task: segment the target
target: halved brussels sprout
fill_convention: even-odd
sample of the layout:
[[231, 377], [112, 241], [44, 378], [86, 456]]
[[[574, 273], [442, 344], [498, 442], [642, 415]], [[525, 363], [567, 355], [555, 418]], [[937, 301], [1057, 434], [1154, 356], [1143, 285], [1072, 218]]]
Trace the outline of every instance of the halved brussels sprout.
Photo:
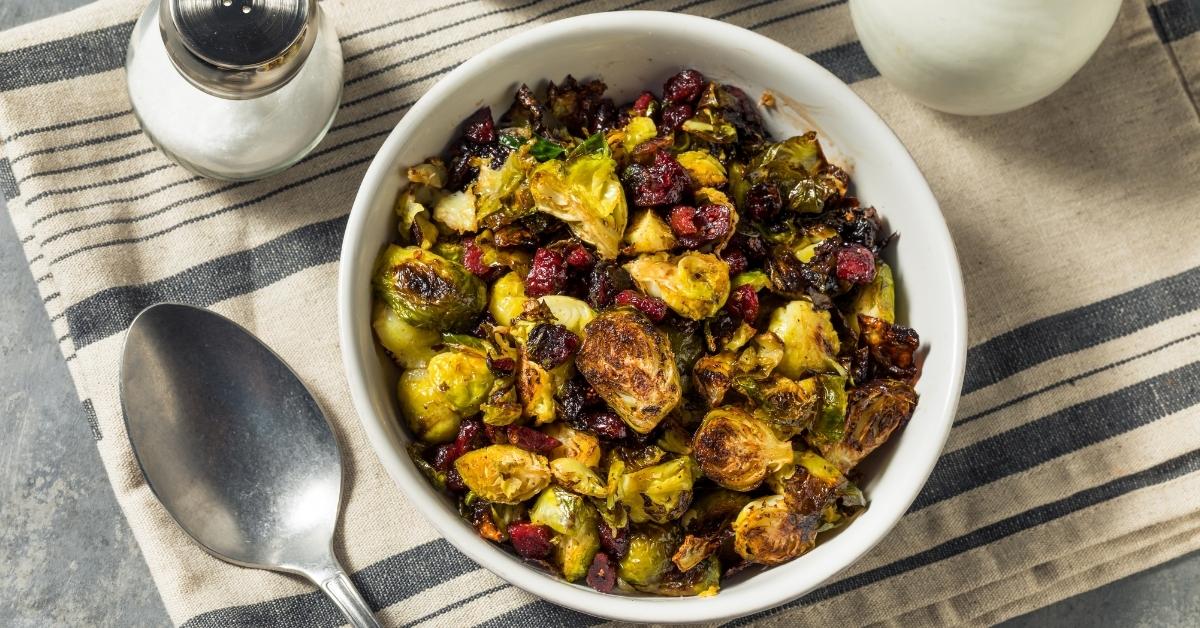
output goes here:
[[409, 324], [399, 317], [391, 308], [381, 301], [376, 301], [373, 307], [373, 315], [372, 326], [379, 341], [394, 361], [402, 367], [415, 368], [423, 367], [435, 353], [432, 347], [441, 341], [441, 334], [435, 330], [419, 328]]
[[816, 417], [822, 402], [822, 389], [818, 378], [812, 377], [797, 381], [779, 376], [773, 376], [765, 380], [756, 380], [749, 377], [735, 378], [734, 386], [756, 406], [755, 416], [763, 419], [770, 423], [791, 428], [798, 431], [808, 426]]
[[779, 565], [810, 551], [815, 545], [817, 531], [821, 523], [820, 515], [802, 515], [792, 510], [783, 495], [772, 495], [752, 501], [744, 507], [733, 523], [734, 537], [734, 549], [741, 557], [750, 562], [767, 565]]
[[720, 572], [720, 563], [714, 556], [699, 562], [691, 570], [670, 569], [662, 575], [657, 583], [634, 588], [645, 593], [670, 597], [697, 596], [705, 597], [715, 595], [719, 592]]
[[648, 433], [679, 403], [682, 393], [677, 365], [667, 337], [642, 313], [629, 307], [601, 312], [585, 329], [585, 337], [574, 364], [593, 388], [631, 428], [640, 433]]
[[657, 129], [652, 119], [644, 116], [636, 116], [631, 118], [624, 128], [621, 140], [622, 145], [626, 152], [630, 152], [639, 145], [647, 140], [652, 139], [657, 135]]
[[725, 185], [727, 181], [727, 174], [725, 169], [717, 158], [707, 151], [703, 150], [689, 150], [676, 155], [677, 160], [689, 173], [693, 181], [700, 186], [715, 188]]
[[561, 442], [560, 446], [550, 452], [551, 459], [566, 458], [571, 458], [578, 461], [588, 467], [595, 468], [599, 466], [601, 458], [601, 445], [599, 439], [593, 435], [573, 428], [561, 421], [557, 421], [545, 426], [541, 431]]
[[605, 484], [594, 471], [574, 458], [566, 457], [552, 459], [550, 465], [552, 474], [555, 481], [560, 485], [575, 493], [591, 497], [602, 498], [607, 498], [607, 488]]
[[783, 359], [785, 350], [782, 340], [772, 332], [765, 332], [754, 336], [751, 343], [742, 350], [735, 364], [736, 372], [742, 376], [754, 379], [765, 379], [770, 376]]
[[454, 439], [457, 434], [461, 420], [461, 416], [450, 403], [438, 385], [424, 368], [411, 368], [402, 372], [397, 385], [397, 395], [400, 412], [410, 429], [418, 440], [432, 444], [448, 442]]
[[634, 255], [654, 253], [668, 251], [676, 246], [677, 240], [669, 225], [654, 211], [650, 209], [643, 209], [633, 217], [625, 233], [622, 241], [625, 245], [621, 252], [626, 255]]
[[465, 190], [446, 195], [437, 202], [433, 210], [433, 217], [437, 222], [458, 233], [475, 232], [478, 228], [474, 195], [470, 190]]
[[555, 401], [556, 383], [552, 373], [533, 360], [523, 356], [518, 364], [516, 387], [523, 406], [523, 414], [532, 419], [539, 425], [553, 422], [556, 418]]
[[832, 443], [820, 439], [813, 442], [824, 457], [843, 473], [853, 468], [863, 458], [887, 441], [893, 433], [904, 426], [912, 416], [918, 400], [916, 393], [910, 384], [897, 380], [874, 380], [850, 391], [842, 438]]
[[595, 246], [598, 254], [605, 259], [615, 259], [619, 253], [619, 242], [625, 230], [628, 215], [624, 191], [616, 173], [616, 162], [605, 151], [576, 157], [565, 163], [556, 159], [538, 165], [530, 174], [529, 189], [537, 210], [563, 220], [578, 238]]
[[678, 424], [674, 419], [664, 424], [664, 428], [660, 430], [660, 435], [656, 442], [656, 446], [667, 452], [683, 456], [692, 455], [691, 437], [688, 431]]
[[725, 488], [738, 491], [749, 491], [759, 486], [770, 472], [784, 469], [792, 464], [792, 451], [790, 443], [778, 440], [766, 424], [740, 408], [730, 406], [712, 410], [705, 417], [693, 437], [693, 446], [696, 458], [704, 475]]
[[816, 310], [810, 301], [797, 300], [775, 310], [770, 317], [768, 329], [782, 340], [785, 350], [783, 358], [777, 368], [779, 373], [790, 378], [797, 379], [809, 374], [828, 373], [844, 374], [844, 370], [836, 359], [840, 349], [839, 338], [832, 324], [829, 312]]
[[553, 561], [567, 580], [573, 582], [586, 575], [600, 546], [600, 539], [597, 525], [599, 520], [596, 509], [584, 498], [559, 487], [551, 486], [542, 492], [530, 511], [530, 519], [532, 523], [549, 526], [555, 533], [553, 540]]
[[520, 401], [513, 376], [507, 376], [495, 379], [486, 399], [481, 405], [482, 419], [485, 424], [499, 426], [511, 425], [520, 419], [523, 414], [523, 405]]
[[703, 397], [710, 407], [715, 407], [721, 404], [733, 381], [735, 356], [734, 352], [723, 352], [718, 354], [705, 356], [696, 361], [692, 368], [692, 380], [697, 392]]
[[584, 337], [586, 326], [595, 318], [596, 312], [586, 302], [576, 298], [564, 295], [547, 295], [537, 299], [547, 306], [557, 322], [579, 337]]
[[440, 353], [431, 358], [426, 367], [431, 384], [438, 389], [452, 408], [465, 418], [478, 412], [482, 403], [486, 400], [494, 381], [494, 377], [488, 365], [486, 355], [474, 350], [460, 347]]
[[661, 581], [662, 577], [672, 567], [671, 558], [679, 542], [677, 527], [668, 527], [652, 524], [641, 524], [632, 527], [630, 536], [629, 549], [625, 556], [619, 561], [618, 576], [627, 583], [635, 587], [651, 586]]
[[454, 465], [468, 488], [482, 499], [495, 503], [516, 504], [531, 498], [550, 484], [551, 473], [547, 458], [513, 445], [490, 445], [464, 454], [455, 460]]
[[775, 492], [785, 496], [791, 508], [799, 514], [812, 514], [821, 513], [849, 484], [845, 476], [831, 463], [813, 451], [795, 451], [794, 462], [794, 473], [785, 478], [777, 476], [770, 478], [769, 483]]
[[641, 524], [648, 521], [664, 524], [681, 517], [690, 504], [694, 479], [691, 460], [686, 457], [682, 457], [622, 475], [617, 484], [617, 493], [620, 501], [628, 507], [630, 520]]
[[841, 440], [844, 435], [847, 401], [846, 385], [847, 378], [839, 376], [818, 376], [817, 379], [821, 385], [822, 398], [820, 411], [810, 428], [808, 441], [815, 446], [825, 445], [829, 446]]
[[462, 328], [472, 323], [486, 305], [487, 299], [485, 285], [461, 265], [421, 248], [390, 245], [381, 256], [374, 282], [378, 294], [403, 320], [415, 326], [443, 331]]
[[496, 281], [490, 288], [489, 312], [499, 325], [506, 326], [511, 325], [514, 319], [522, 314], [527, 298], [524, 291], [524, 282], [519, 274], [515, 272], [509, 272]]
[[695, 320], [701, 320], [716, 314], [725, 303], [730, 289], [729, 268], [725, 261], [714, 255], [692, 251], [672, 258], [663, 253], [641, 256], [623, 266], [642, 291], [649, 295], [662, 299], [670, 308], [683, 317]]

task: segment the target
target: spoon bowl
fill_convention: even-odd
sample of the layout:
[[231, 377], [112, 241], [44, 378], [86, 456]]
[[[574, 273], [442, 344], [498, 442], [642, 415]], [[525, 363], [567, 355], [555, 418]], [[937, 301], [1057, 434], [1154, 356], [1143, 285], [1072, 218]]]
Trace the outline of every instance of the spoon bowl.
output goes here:
[[237, 565], [301, 574], [322, 589], [355, 626], [377, 626], [369, 609], [337, 561], [331, 545], [341, 498], [342, 470], [337, 440], [315, 399], [287, 364], [243, 327], [208, 310], [177, 304], [159, 304], [142, 311], [130, 326], [123, 351], [120, 384], [127, 431], [135, 456], [151, 489], [181, 528], [212, 555]]

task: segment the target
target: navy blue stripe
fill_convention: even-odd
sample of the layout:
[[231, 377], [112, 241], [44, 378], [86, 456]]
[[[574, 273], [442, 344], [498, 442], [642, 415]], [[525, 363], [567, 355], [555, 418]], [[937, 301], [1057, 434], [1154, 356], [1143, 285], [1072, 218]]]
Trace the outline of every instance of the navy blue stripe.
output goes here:
[[26, 205], [30, 205], [44, 198], [120, 184], [125, 183], [171, 168], [181, 168], [172, 162], [159, 165], [148, 170], [121, 177], [78, 186], [43, 191], [31, 197], [26, 201]]
[[1177, 41], [1200, 30], [1200, 5], [1193, 0], [1170, 0], [1158, 5], [1152, 5], [1148, 7], [1151, 18], [1160, 40], [1166, 43]]
[[950, 498], [1143, 426], [1200, 402], [1200, 362], [1195, 362], [1121, 389], [1066, 408], [942, 456], [911, 510], [916, 511]]
[[363, 35], [403, 23], [415, 20], [439, 12], [460, 6], [476, 2], [478, 0], [459, 0], [461, 1], [446, 4], [420, 13], [396, 19], [370, 27], [348, 34], [339, 38], [339, 41], [343, 42], [351, 40]]
[[256, 247], [206, 262], [164, 279], [144, 284], [108, 288], [70, 306], [65, 310], [68, 323], [78, 349], [126, 329], [136, 314], [149, 305], [165, 301], [180, 302], [200, 306], [208, 306], [223, 300], [260, 289], [307, 268], [337, 260], [347, 216], [305, 226]]
[[0, 53], [0, 91], [6, 91], [118, 69], [124, 66], [126, 48], [135, 24], [131, 21], [53, 41]]
[[[466, 573], [476, 570], [477, 566], [442, 539], [436, 539], [375, 563], [354, 573], [350, 578], [373, 610], [381, 609], [418, 594], [431, 587]], [[315, 592], [268, 601], [263, 603], [219, 609], [193, 617], [183, 624], [181, 628], [226, 628], [233, 627], [262, 628], [273, 626], [292, 628], [330, 628], [344, 624], [344, 620], [330, 601], [320, 593]]]
[[7, 143], [17, 138], [40, 133], [60, 130], [86, 124], [113, 119], [131, 114], [133, 110], [124, 110], [122, 111], [114, 112], [76, 120], [23, 130], [12, 134], [4, 138], [2, 142]]
[[1200, 266], [1115, 296], [1032, 322], [978, 344], [968, 351], [969, 368], [964, 381], [963, 394], [971, 393], [1052, 358], [1068, 354], [1125, 336], [1172, 317], [1188, 313], [1200, 308]]
[[859, 42], [855, 41], [815, 53], [809, 57], [827, 69], [841, 80], [849, 84], [879, 76], [878, 70], [873, 66]]
[[0, 192], [6, 201], [18, 197], [20, 192], [10, 163], [7, 158], [0, 158]]

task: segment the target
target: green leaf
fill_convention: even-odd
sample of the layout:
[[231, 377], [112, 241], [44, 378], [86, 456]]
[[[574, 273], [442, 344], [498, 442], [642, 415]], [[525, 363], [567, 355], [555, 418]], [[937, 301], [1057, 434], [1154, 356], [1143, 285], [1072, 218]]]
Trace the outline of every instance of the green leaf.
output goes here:
[[608, 148], [607, 143], [603, 132], [597, 132], [575, 147], [568, 156], [568, 159], [573, 159], [577, 157], [584, 156], [596, 153], [607, 152]]
[[501, 133], [499, 136], [499, 143], [503, 146], [511, 150], [517, 150], [524, 144], [524, 140], [519, 135]]
[[529, 153], [539, 162], [543, 162], [560, 157], [566, 152], [564, 148], [542, 137], [538, 136]]

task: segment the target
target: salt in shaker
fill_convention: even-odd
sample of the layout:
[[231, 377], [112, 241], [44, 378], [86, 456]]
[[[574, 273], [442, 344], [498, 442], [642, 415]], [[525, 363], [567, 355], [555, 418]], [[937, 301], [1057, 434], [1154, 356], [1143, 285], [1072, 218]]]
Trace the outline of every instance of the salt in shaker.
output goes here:
[[315, 0], [152, 0], [134, 27], [126, 62], [128, 93], [136, 116], [150, 139], [176, 162], [199, 175], [226, 180], [249, 180], [274, 174], [298, 162], [322, 139], [339, 107], [344, 63], [336, 32]]

